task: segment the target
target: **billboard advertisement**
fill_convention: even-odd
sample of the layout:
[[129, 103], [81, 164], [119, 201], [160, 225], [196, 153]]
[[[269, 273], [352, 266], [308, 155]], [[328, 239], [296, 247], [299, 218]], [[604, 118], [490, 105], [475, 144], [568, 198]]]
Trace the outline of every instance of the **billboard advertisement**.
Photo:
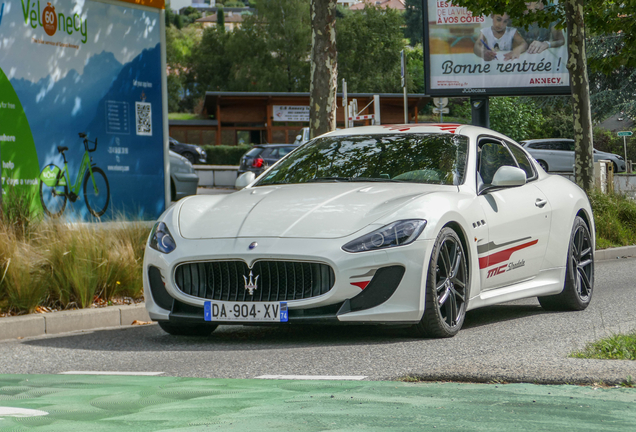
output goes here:
[[[565, 30], [557, 29], [554, 23], [543, 29], [536, 24], [525, 27], [515, 27], [505, 11], [488, 16], [476, 16], [466, 8], [456, 6], [448, 1], [436, 0], [425, 2], [423, 11], [425, 56], [427, 60], [425, 66], [426, 93], [435, 96], [548, 95], [571, 94], [567, 66], [567, 51]], [[530, 11], [535, 8], [543, 8], [543, 2], [526, 3]]]
[[52, 216], [62, 216], [76, 220], [111, 219], [122, 214], [154, 220], [165, 208], [164, 129], [163, 75], [166, 54], [162, 54], [163, 16], [163, 1], [151, 0], [144, 1], [40, 0], [0, 0], [0, 149], [3, 193], [12, 187], [33, 194], [33, 207]]

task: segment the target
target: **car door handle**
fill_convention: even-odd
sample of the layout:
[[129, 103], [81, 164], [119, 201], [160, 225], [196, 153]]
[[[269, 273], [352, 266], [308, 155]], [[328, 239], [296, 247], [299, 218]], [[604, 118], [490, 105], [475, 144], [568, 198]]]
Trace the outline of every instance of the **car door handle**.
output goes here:
[[548, 202], [547, 199], [545, 199], [537, 198], [535, 205], [540, 208], [543, 208], [547, 203]]

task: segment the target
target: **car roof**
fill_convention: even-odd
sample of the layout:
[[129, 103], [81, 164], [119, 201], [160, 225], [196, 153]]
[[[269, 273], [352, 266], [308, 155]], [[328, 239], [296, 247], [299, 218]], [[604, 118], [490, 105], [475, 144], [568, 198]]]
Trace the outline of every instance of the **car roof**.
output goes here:
[[474, 136], [487, 135], [503, 139], [510, 140], [510, 138], [490, 129], [478, 126], [453, 123], [415, 123], [413, 124], [400, 124], [390, 125], [368, 126], [340, 129], [321, 135], [325, 137], [352, 136], [352, 135], [395, 134], [406, 134], [419, 133], [430, 134], [434, 133], [443, 134], [458, 134], [470, 136]]
[[543, 139], [531, 139], [520, 141], [523, 143], [536, 143], [545, 142], [562, 141], [573, 142], [574, 140], [573, 139], [561, 138], [545, 138]]

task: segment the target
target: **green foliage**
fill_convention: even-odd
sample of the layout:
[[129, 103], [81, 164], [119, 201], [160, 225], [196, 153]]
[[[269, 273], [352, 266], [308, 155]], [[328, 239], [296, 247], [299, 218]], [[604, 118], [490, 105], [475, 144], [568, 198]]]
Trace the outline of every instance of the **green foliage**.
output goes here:
[[[545, 131], [542, 130], [542, 126], [545, 120], [540, 109], [530, 102], [526, 102], [520, 98], [506, 97], [493, 97], [489, 99], [490, 121], [490, 128], [506, 135], [516, 141], [533, 138], [541, 137], [545, 137]], [[453, 115], [469, 119], [471, 118], [470, 104], [467, 101], [453, 109]]]
[[407, 88], [409, 93], [425, 93], [424, 80], [424, 71], [423, 48], [421, 43], [412, 48], [408, 47], [406, 49], [407, 73]]
[[406, 0], [405, 4], [406, 10], [404, 14], [405, 25], [404, 36], [410, 40], [411, 47], [423, 43], [423, 23], [422, 0]]
[[614, 194], [603, 194], [597, 191], [592, 191], [589, 195], [590, 202], [594, 213], [596, 232], [597, 249], [630, 245], [636, 244], [636, 203], [622, 195]]
[[186, 88], [188, 76], [188, 64], [190, 60], [193, 49], [198, 45], [201, 38], [201, 30], [196, 26], [190, 26], [180, 30], [174, 26], [170, 26], [166, 28], [166, 45], [167, 65], [168, 73], [167, 77], [168, 93], [168, 106], [169, 112], [173, 112], [191, 109], [194, 103], [191, 97], [186, 97]]
[[400, 92], [400, 52], [404, 47], [402, 27], [403, 19], [400, 13], [392, 9], [383, 9], [373, 6], [366, 6], [364, 10], [359, 12], [350, 14], [339, 20], [337, 27], [338, 73], [340, 78], [347, 79], [348, 92], [364, 92], [383, 93]]
[[290, 92], [305, 91], [309, 90], [309, 67], [308, 56], [310, 45], [309, 1], [287, 0], [262, 0], [257, 3], [258, 14], [245, 17], [241, 28], [225, 33], [216, 28], [205, 29], [201, 42], [192, 53], [191, 58], [187, 90], [194, 98], [201, 97], [207, 90]]
[[32, 233], [29, 237], [22, 236], [10, 225], [5, 224], [6, 220], [0, 220], [0, 311], [15, 313], [33, 312], [39, 305], [65, 309], [71, 307], [89, 307], [98, 298], [107, 301], [119, 297], [140, 298], [143, 294], [142, 267], [145, 245], [150, 229], [138, 223], [110, 224], [107, 229], [96, 223], [73, 226], [55, 221], [35, 218], [28, 222]]
[[[570, 357], [592, 359], [630, 360], [636, 360], [636, 331], [626, 334], [616, 334], [604, 339], [587, 344], [584, 350], [573, 353]], [[625, 383], [626, 386], [634, 386], [630, 376]]]
[[217, 27], [219, 31], [224, 32], [225, 30], [225, 17], [224, 8], [220, 6], [217, 10]]
[[626, 34], [622, 33], [613, 35], [600, 35], [589, 38], [586, 47], [588, 59], [588, 72], [590, 83], [590, 99], [592, 106], [592, 112], [594, 120], [603, 120], [609, 116], [622, 111], [628, 116], [636, 118], [636, 67], [623, 65], [617, 65], [609, 70], [605, 70], [605, 60], [608, 56], [621, 58], [621, 50], [625, 43]]
[[226, 145], [207, 145], [203, 147], [207, 155], [207, 164], [214, 165], [239, 165], [241, 157], [253, 147], [250, 145], [238, 145], [234, 146]]

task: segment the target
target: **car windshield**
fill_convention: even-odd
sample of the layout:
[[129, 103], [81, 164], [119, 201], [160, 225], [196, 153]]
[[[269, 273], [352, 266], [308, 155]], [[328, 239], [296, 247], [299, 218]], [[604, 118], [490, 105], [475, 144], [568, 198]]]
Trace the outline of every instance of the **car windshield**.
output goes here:
[[395, 135], [368, 135], [340, 136], [319, 138], [298, 149], [272, 170], [255, 186], [316, 182], [406, 182], [449, 185], [458, 185], [463, 183], [465, 174], [468, 144], [468, 138], [460, 135], [442, 134], [397, 134]]

